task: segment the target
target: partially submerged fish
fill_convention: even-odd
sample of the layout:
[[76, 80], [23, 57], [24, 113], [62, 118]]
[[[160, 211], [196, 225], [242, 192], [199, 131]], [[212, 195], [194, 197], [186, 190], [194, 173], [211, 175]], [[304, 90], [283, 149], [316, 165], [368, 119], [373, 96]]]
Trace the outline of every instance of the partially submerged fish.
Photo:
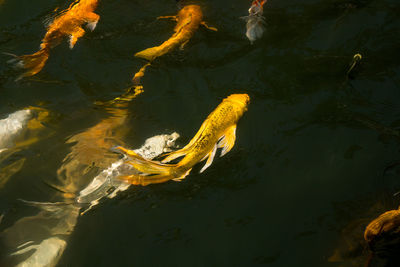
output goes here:
[[100, 16], [94, 13], [97, 6], [98, 0], [76, 0], [65, 10], [60, 13], [47, 28], [47, 31], [40, 45], [40, 50], [34, 54], [18, 56], [8, 62], [17, 62], [17, 66], [18, 66], [28, 70], [16, 79], [16, 80], [26, 77], [33, 76], [42, 70], [46, 63], [49, 57], [50, 49], [58, 45], [65, 36], [69, 36], [69, 46], [72, 50], [78, 39], [84, 35], [85, 31], [81, 26], [86, 23], [87, 28], [92, 31], [94, 30], [100, 17]]
[[[199, 162], [208, 158], [206, 163], [200, 172], [203, 172], [206, 168], [210, 166], [216, 153], [217, 148], [222, 148], [221, 157], [229, 152], [234, 145], [235, 141], [236, 124], [246, 110], [250, 99], [247, 94], [233, 94], [223, 100], [221, 104], [207, 117], [194, 137], [185, 147], [177, 151], [171, 153], [160, 163], [153, 161], [146, 160], [133, 151], [120, 147], [115, 148], [125, 153], [132, 159], [126, 162], [143, 174], [135, 174], [119, 177], [123, 180], [132, 184], [141, 185], [146, 185], [154, 183], [161, 183], [170, 180], [178, 181], [186, 177], [194, 166]], [[178, 164], [164, 164], [180, 157], [183, 157]]]
[[247, 37], [250, 41], [252, 43], [257, 40], [261, 38], [263, 34], [265, 29], [264, 24], [265, 24], [265, 20], [263, 16], [263, 5], [268, 1], [266, 0], [254, 0], [251, 6], [248, 11], [249, 15], [241, 18], [246, 19], [246, 35]]
[[17, 111], [9, 115], [5, 118], [0, 120], [0, 153], [10, 148], [15, 147], [20, 147], [28, 145], [37, 141], [37, 136], [29, 136], [31, 137], [20, 141], [22, 135], [28, 130], [35, 131], [45, 127], [41, 124], [48, 119], [49, 113], [48, 111], [42, 108], [34, 107], [28, 107], [28, 108]]
[[203, 14], [200, 6], [196, 5], [187, 5], [182, 8], [176, 16], [163, 16], [158, 18], [170, 18], [176, 21], [177, 23], [174, 30], [175, 32], [170, 38], [159, 46], [154, 47], [146, 49], [135, 54], [135, 56], [146, 59], [150, 61], [167, 53], [179, 46], [181, 49], [186, 45], [200, 25], [202, 25], [211, 30], [216, 31], [218, 30], [213, 27], [209, 27], [203, 20]]
[[[82, 190], [81, 190], [76, 198], [76, 202], [80, 204], [89, 204], [89, 207], [84, 210], [81, 214], [85, 213], [93, 207], [98, 204], [100, 200], [106, 197], [111, 198], [115, 197], [119, 192], [124, 191], [129, 188], [130, 184], [125, 183], [122, 181], [114, 178], [122, 175], [134, 172], [136, 171], [129, 165], [123, 163], [128, 159], [124, 158], [115, 162], [108, 168], [104, 170], [98, 175]], [[170, 152], [175, 146], [175, 142], [179, 135], [178, 133], [174, 132], [175, 133], [158, 135], [147, 139], [141, 148], [133, 150], [142, 157], [150, 160], [166, 152]]]
[[372, 248], [376, 242], [380, 239], [386, 238], [392, 242], [393, 242], [393, 236], [397, 236], [397, 242], [400, 243], [400, 207], [396, 210], [391, 210], [386, 212], [382, 214], [377, 218], [372, 221], [366, 228], [364, 234], [364, 238], [368, 243]]

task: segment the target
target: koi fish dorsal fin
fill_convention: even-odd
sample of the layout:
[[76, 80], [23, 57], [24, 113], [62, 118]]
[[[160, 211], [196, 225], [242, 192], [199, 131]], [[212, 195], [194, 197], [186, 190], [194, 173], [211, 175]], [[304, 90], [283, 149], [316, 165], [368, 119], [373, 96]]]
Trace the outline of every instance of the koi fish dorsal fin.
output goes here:
[[211, 165], [213, 161], [214, 157], [215, 156], [218, 145], [216, 144], [213, 148], [207, 155], [203, 160], [208, 157], [208, 158], [205, 165], [203, 167], [200, 171], [200, 173], [201, 173]]
[[218, 29], [214, 27], [210, 26], [204, 21], [203, 20], [200, 24], [209, 30], [214, 31], [218, 31]]
[[165, 153], [166, 158], [165, 158], [160, 162], [165, 163], [166, 163], [171, 161], [175, 159], [186, 155], [191, 149], [191, 148], [197, 141], [200, 136], [206, 128], [208, 124], [208, 120], [206, 120], [201, 126], [197, 133], [196, 134], [186, 146], [179, 150], [166, 154]]
[[209, 123], [209, 119], [206, 119], [203, 123], [200, 128], [196, 134], [191, 140], [182, 150], [189, 150], [191, 146], [192, 146], [196, 143], [198, 139], [201, 135], [203, 132], [207, 127]]
[[219, 148], [223, 148], [220, 157], [222, 157], [223, 156], [230, 151], [233, 147], [235, 142], [236, 136], [236, 125], [234, 125], [227, 129], [227, 130], [220, 140], [219, 139], [218, 146]]

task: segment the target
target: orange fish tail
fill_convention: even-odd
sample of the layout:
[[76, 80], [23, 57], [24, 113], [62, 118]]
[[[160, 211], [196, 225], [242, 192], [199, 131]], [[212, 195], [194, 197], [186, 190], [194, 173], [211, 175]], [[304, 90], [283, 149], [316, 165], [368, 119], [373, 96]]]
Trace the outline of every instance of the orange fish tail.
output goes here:
[[160, 56], [161, 54], [161, 50], [159, 46], [156, 47], [148, 48], [139, 52], [135, 54], [135, 57], [137, 57], [145, 59], [151, 61]]
[[49, 57], [49, 50], [47, 49], [42, 49], [37, 52], [33, 54], [20, 56], [18, 57], [19, 61], [17, 62], [17, 66], [28, 70], [20, 76], [17, 80], [22, 79], [20, 78], [32, 76], [36, 74], [42, 70], [46, 63]]

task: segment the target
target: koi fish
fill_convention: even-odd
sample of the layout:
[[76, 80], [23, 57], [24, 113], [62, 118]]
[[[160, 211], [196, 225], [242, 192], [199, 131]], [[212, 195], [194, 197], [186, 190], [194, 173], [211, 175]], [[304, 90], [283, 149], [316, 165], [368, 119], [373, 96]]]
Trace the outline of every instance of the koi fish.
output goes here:
[[23, 134], [30, 136], [26, 131], [31, 131], [31, 134], [37, 134], [37, 130], [44, 128], [42, 122], [44, 122], [48, 119], [49, 115], [49, 111], [41, 108], [35, 107], [28, 107], [28, 108], [21, 110], [15, 112], [11, 114], [6, 118], [0, 120], [0, 153], [10, 148], [15, 147], [22, 147], [38, 141], [38, 137], [33, 135], [30, 139], [21, 140], [20, 141], [21, 137], [27, 137]]
[[211, 30], [216, 31], [218, 30], [213, 27], [209, 27], [203, 20], [203, 14], [200, 6], [196, 5], [187, 5], [182, 8], [176, 16], [162, 16], [157, 18], [170, 18], [176, 21], [177, 23], [174, 30], [175, 32], [170, 38], [159, 46], [154, 47], [146, 49], [135, 54], [136, 58], [137, 57], [143, 58], [150, 61], [167, 53], [174, 49], [178, 46], [182, 49], [186, 45], [200, 25], [202, 25]]
[[100, 16], [94, 13], [97, 6], [98, 0], [76, 0], [65, 10], [60, 13], [47, 28], [47, 32], [41, 42], [40, 46], [40, 50], [33, 54], [18, 56], [12, 55], [16, 58], [9, 61], [10, 63], [17, 62], [17, 66], [28, 70], [15, 80], [34, 75], [41, 71], [45, 65], [49, 57], [50, 49], [56, 46], [60, 43], [64, 36], [69, 36], [69, 47], [72, 49], [75, 45], [78, 39], [84, 35], [85, 31], [81, 26], [86, 23], [87, 28], [92, 31], [94, 30], [100, 17]]
[[[179, 181], [185, 178], [190, 172], [193, 166], [207, 158], [206, 163], [200, 171], [200, 173], [210, 166], [216, 153], [217, 148], [223, 148], [220, 156], [222, 157], [233, 148], [235, 141], [236, 124], [246, 110], [250, 99], [247, 94], [233, 94], [224, 99], [222, 103], [211, 113], [203, 123], [193, 139], [183, 148], [174, 152], [169, 153], [167, 157], [162, 160], [161, 163], [144, 159], [133, 151], [120, 147], [116, 147], [116, 149], [125, 153], [132, 159], [126, 162], [143, 174], [136, 174], [119, 177], [121, 179], [134, 185], [145, 185], [165, 182], [169, 180]], [[178, 164], [164, 164], [180, 157], [183, 157]]]
[[247, 21], [246, 26], [247, 30], [246, 31], [246, 35], [249, 40], [250, 40], [251, 44], [256, 40], [261, 38], [264, 32], [265, 28], [264, 29], [265, 20], [263, 16], [263, 5], [268, 1], [266, 0], [254, 0], [251, 6], [248, 11], [250, 15], [243, 17], [242, 18]]
[[368, 243], [368, 244], [373, 246], [373, 243], [379, 239], [387, 238], [393, 245], [393, 238], [390, 236], [398, 236], [400, 228], [400, 206], [398, 210], [391, 210], [384, 213], [370, 223], [366, 228], [364, 234], [364, 238]]

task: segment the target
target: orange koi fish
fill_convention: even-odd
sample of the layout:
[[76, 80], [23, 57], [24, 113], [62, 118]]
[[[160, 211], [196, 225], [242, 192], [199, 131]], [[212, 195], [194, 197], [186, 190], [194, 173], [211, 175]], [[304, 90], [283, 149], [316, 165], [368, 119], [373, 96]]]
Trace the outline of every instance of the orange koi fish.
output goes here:
[[263, 13], [263, 5], [268, 1], [266, 0], [254, 0], [251, 6], [248, 11], [249, 15], [242, 18], [247, 21], [246, 26], [247, 30], [246, 31], [246, 35], [247, 37], [250, 41], [252, 43], [256, 40], [261, 38], [263, 34], [264, 30], [265, 18], [264, 20]]
[[200, 25], [202, 25], [211, 30], [216, 31], [218, 30], [213, 27], [209, 27], [203, 20], [203, 14], [200, 6], [196, 5], [187, 5], [182, 8], [176, 16], [163, 16], [158, 18], [170, 18], [176, 21], [177, 23], [174, 30], [175, 32], [170, 38], [159, 46], [154, 47], [146, 49], [135, 54], [135, 56], [146, 59], [150, 61], [169, 52], [174, 49], [178, 46], [182, 49], [186, 45]]
[[364, 238], [371, 247], [376, 240], [387, 238], [393, 245], [393, 236], [398, 236], [400, 229], [400, 207], [396, 210], [391, 210], [386, 212], [382, 214], [377, 218], [372, 221], [366, 228], [364, 234]]
[[[145, 185], [165, 182], [169, 180], [179, 181], [186, 177], [190, 172], [193, 166], [202, 161], [208, 158], [205, 165], [200, 171], [200, 173], [210, 166], [216, 153], [217, 148], [222, 148], [221, 157], [230, 151], [234, 146], [236, 135], [236, 126], [238, 121], [246, 110], [250, 99], [247, 94], [233, 94], [224, 99], [222, 103], [207, 117], [194, 137], [185, 147], [177, 151], [169, 153], [168, 155], [161, 163], [144, 159], [133, 151], [120, 147], [115, 147], [132, 158], [126, 162], [142, 173], [120, 177], [123, 180], [132, 184], [139, 185]], [[183, 157], [178, 164], [164, 164], [180, 157]]]
[[92, 31], [94, 30], [100, 17], [100, 16], [94, 13], [98, 3], [98, 0], [76, 0], [65, 10], [60, 13], [47, 28], [47, 31], [40, 45], [40, 50], [34, 54], [19, 56], [15, 56], [17, 57], [9, 62], [18, 61], [17, 66], [18, 66], [28, 70], [20, 76], [17, 80], [34, 75], [41, 71], [49, 57], [50, 49], [58, 45], [62, 40], [64, 36], [69, 36], [69, 47], [72, 49], [75, 45], [78, 39], [84, 35], [85, 31], [81, 26], [86, 23], [87, 28]]

